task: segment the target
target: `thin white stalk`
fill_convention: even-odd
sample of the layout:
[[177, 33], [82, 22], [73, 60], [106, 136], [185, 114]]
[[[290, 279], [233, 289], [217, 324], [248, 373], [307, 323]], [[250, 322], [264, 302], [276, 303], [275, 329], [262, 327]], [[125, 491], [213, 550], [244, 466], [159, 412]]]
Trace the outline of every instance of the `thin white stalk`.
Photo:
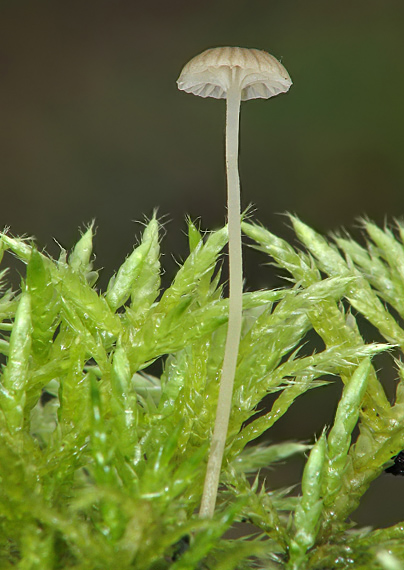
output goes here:
[[238, 169], [239, 123], [241, 92], [237, 81], [233, 81], [233, 85], [228, 89], [226, 104], [226, 156], [229, 242], [229, 311], [228, 326], [215, 423], [211, 444], [199, 516], [203, 518], [211, 518], [214, 513], [222, 462], [228, 429], [232, 398], [234, 380], [236, 369], [241, 331], [242, 315], [242, 254], [240, 218], [241, 214], [240, 203], [240, 185]]

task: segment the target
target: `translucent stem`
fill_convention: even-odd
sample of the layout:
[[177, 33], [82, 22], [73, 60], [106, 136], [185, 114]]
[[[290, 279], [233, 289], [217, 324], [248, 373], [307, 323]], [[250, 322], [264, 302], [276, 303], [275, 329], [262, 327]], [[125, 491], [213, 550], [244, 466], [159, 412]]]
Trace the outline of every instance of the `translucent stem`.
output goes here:
[[229, 422], [235, 373], [236, 369], [242, 322], [242, 257], [240, 215], [240, 185], [238, 169], [238, 151], [240, 100], [241, 94], [237, 83], [227, 91], [226, 120], [226, 157], [228, 214], [229, 250], [229, 310], [228, 327], [216, 416], [199, 515], [203, 518], [211, 518], [214, 513], [221, 468]]

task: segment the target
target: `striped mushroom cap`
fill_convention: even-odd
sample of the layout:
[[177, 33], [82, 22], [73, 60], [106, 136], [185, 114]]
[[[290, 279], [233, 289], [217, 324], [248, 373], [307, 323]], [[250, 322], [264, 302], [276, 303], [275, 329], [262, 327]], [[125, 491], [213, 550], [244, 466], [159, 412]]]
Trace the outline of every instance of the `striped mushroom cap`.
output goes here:
[[266, 52], [261, 50], [237, 47], [219, 47], [206, 50], [189, 61], [182, 70], [177, 82], [179, 89], [205, 98], [210, 97], [218, 99], [225, 99], [228, 90], [236, 81], [241, 91], [241, 100], [261, 98], [267, 99], [281, 93], [287, 92], [292, 83], [289, 74], [281, 63], [274, 57]]

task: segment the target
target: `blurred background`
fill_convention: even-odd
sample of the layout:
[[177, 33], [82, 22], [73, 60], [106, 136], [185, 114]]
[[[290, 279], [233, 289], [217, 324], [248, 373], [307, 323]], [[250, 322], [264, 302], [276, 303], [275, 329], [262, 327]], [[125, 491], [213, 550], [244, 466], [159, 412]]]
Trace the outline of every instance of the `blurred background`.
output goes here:
[[[11, 233], [35, 235], [39, 245], [55, 255], [59, 254], [54, 239], [67, 248], [73, 246], [84, 224], [96, 218], [96, 267], [102, 267], [100, 283], [103, 288], [134, 245], [142, 226], [133, 223], [151, 215], [155, 206], [165, 222], [166, 235], [162, 244], [166, 284], [176, 271], [176, 261], [186, 256], [185, 215], [201, 219], [201, 228], [214, 229], [223, 223], [225, 216], [224, 134], [225, 102], [197, 97], [177, 91], [176, 80], [185, 62], [206, 48], [227, 44], [264, 49], [282, 61], [295, 83], [289, 93], [267, 101], [255, 100], [242, 105], [240, 166], [243, 208], [254, 203], [256, 219], [283, 237], [293, 239], [282, 212], [291, 211], [323, 233], [345, 226], [357, 233], [355, 226], [358, 216], [365, 214], [380, 224], [404, 214], [403, 111], [404, 87], [404, 3], [399, 0], [338, 0], [294, 0], [138, 1], [72, 0], [68, 2], [0, 0], [0, 226], [11, 226]], [[295, 415], [285, 417], [271, 434], [273, 440], [295, 437], [309, 438], [331, 420], [341, 388], [338, 384], [313, 391], [296, 405]], [[383, 475], [372, 486], [363, 505], [352, 518], [359, 523], [385, 526], [403, 519], [404, 478]], [[245, 250], [246, 287], [250, 289], [280, 285], [264, 257]], [[278, 484], [296, 482], [296, 472], [284, 472]], [[270, 484], [280, 478], [269, 474]]]

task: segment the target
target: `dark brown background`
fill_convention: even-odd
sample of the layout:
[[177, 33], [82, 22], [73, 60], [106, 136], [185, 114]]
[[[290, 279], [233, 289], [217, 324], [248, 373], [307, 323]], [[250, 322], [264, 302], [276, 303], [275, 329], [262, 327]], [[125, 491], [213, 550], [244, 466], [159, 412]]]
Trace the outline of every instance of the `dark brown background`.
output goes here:
[[[268, 101], [252, 101], [242, 105], [240, 169], [245, 207], [251, 202], [257, 207], [256, 217], [274, 231], [290, 238], [282, 212], [295, 211], [302, 219], [323, 232], [354, 224], [357, 216], [365, 213], [378, 222], [401, 216], [404, 208], [403, 115], [404, 85], [404, 2], [397, 0], [341, 0], [337, 1], [309, 0], [125, 1], [0, 1], [0, 150], [1, 226], [9, 225], [14, 234], [28, 233], [36, 236], [40, 245], [57, 255], [53, 237], [69, 248], [78, 236], [77, 228], [95, 217], [98, 228], [95, 248], [103, 286], [131, 249], [140, 228], [131, 220], [141, 220], [159, 205], [159, 213], [168, 220], [163, 248], [167, 283], [176, 268], [171, 253], [178, 259], [186, 253], [184, 216], [201, 217], [203, 228], [220, 227], [224, 218], [225, 183], [223, 161], [224, 101], [196, 98], [178, 91], [175, 81], [185, 61], [206, 48], [219, 45], [238, 45], [265, 49], [283, 61], [295, 84], [288, 94]], [[331, 420], [340, 386], [312, 391], [297, 404], [295, 413], [285, 418], [271, 434], [274, 439], [292, 437], [308, 438]], [[390, 524], [403, 519], [404, 479], [383, 475], [373, 486], [355, 519], [361, 523]], [[248, 288], [274, 285], [276, 281], [270, 268], [260, 266], [265, 259], [246, 251], [245, 269]], [[279, 483], [297, 479], [289, 471]]]

